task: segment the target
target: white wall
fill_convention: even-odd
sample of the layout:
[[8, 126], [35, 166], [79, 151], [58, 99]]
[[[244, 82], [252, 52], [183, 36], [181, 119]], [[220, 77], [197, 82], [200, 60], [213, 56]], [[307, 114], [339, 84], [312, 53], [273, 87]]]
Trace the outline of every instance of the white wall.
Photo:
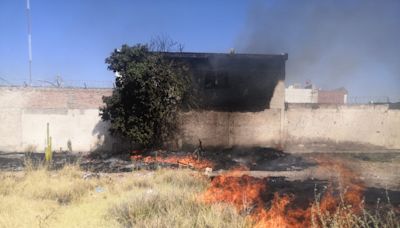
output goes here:
[[90, 151], [95, 149], [99, 146], [103, 144], [107, 130], [107, 124], [101, 121], [98, 109], [88, 109], [84, 110], [72, 109], [67, 111], [64, 113], [43, 113], [45, 112], [36, 113], [29, 110], [23, 110], [21, 117], [21, 125], [23, 126], [21, 129], [21, 143], [19, 150], [23, 150], [31, 145], [37, 146], [39, 151], [43, 151], [46, 137], [46, 129], [47, 123], [49, 123], [50, 135], [52, 138], [52, 146], [53, 150], [58, 150], [62, 147], [62, 150], [68, 150], [67, 143], [70, 140], [73, 150], [78, 151]]
[[293, 88], [292, 88], [290, 87], [285, 89], [285, 102], [288, 103], [317, 103], [318, 101], [318, 90], [314, 89]]
[[[112, 139], [109, 137], [107, 123], [102, 122], [99, 115], [99, 108], [102, 104], [102, 96], [111, 94], [111, 89], [62, 89], [40, 88], [32, 88], [0, 87], [0, 151], [10, 152], [17, 151], [25, 151], [31, 148], [35, 148], [39, 151], [44, 151], [46, 136], [47, 123], [50, 123], [50, 133], [54, 150], [68, 150], [67, 143], [70, 139], [73, 151], [91, 151], [101, 146], [105, 149], [112, 147]], [[103, 145], [105, 139], [107, 139], [107, 143]]]

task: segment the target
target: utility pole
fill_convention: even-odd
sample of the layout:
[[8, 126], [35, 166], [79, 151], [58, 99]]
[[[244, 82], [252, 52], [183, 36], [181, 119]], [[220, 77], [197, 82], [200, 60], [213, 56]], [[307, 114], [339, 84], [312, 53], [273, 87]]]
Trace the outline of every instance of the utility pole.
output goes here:
[[31, 32], [31, 23], [30, 6], [30, 0], [27, 0], [27, 15], [28, 33], [28, 42], [29, 60], [29, 86], [33, 85], [32, 84], [32, 49]]

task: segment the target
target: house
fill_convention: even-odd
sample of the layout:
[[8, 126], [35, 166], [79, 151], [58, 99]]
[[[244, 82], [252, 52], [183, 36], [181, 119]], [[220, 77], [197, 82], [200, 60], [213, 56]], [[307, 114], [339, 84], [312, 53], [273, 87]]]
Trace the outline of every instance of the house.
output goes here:
[[271, 108], [281, 108], [284, 104], [284, 90], [285, 68], [285, 63], [288, 58], [287, 54], [268, 55], [262, 54], [246, 54], [224, 53], [199, 53], [177, 52], [162, 53], [169, 58], [183, 62], [187, 64], [191, 70], [193, 84], [197, 90], [200, 101], [200, 105], [202, 109], [224, 111], [237, 111], [241, 112], [248, 111], [260, 111]]

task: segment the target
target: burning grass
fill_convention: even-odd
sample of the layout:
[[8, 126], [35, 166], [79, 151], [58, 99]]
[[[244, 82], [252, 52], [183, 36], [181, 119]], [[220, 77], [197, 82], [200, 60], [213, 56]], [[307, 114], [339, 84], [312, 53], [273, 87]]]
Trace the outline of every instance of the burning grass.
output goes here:
[[176, 165], [178, 167], [185, 167], [192, 168], [198, 170], [203, 170], [208, 167], [213, 168], [215, 167], [215, 163], [209, 159], [200, 157], [196, 158], [194, 154], [187, 153], [181, 154], [167, 154], [162, 151], [158, 151], [158, 156], [152, 155], [146, 155], [141, 151], [134, 151], [131, 157], [132, 161], [138, 162], [139, 161], [143, 162], [146, 164], [155, 164], [153, 163], [161, 164], [165, 163], [166, 164]]
[[[252, 221], [252, 226], [257, 227], [400, 227], [400, 212], [389, 204], [375, 208], [372, 208], [365, 205], [363, 200], [364, 184], [358, 179], [356, 174], [342, 164], [328, 161], [321, 159], [317, 161], [329, 171], [338, 173], [337, 180], [332, 180], [326, 188], [324, 192], [318, 193], [315, 189], [315, 198], [304, 205], [295, 204], [295, 197], [302, 197], [301, 195], [273, 192], [269, 187], [267, 178], [261, 179], [245, 175], [241, 176], [235, 171], [214, 178], [206, 192], [201, 196], [201, 200], [210, 203], [222, 202], [234, 205], [238, 212], [243, 215], [247, 215]], [[272, 194], [274, 197], [267, 197]]]

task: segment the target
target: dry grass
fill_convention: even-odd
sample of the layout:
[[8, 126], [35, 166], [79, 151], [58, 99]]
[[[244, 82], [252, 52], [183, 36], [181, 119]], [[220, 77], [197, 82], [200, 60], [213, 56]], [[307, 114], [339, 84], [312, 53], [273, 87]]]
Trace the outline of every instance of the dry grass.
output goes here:
[[396, 212], [396, 208], [391, 205], [389, 197], [387, 195], [387, 202], [383, 204], [377, 202], [376, 207], [366, 209], [363, 205], [361, 211], [355, 211], [352, 206], [345, 203], [341, 202], [336, 210], [332, 212], [325, 211], [321, 211], [319, 206], [319, 202], [320, 196], [317, 196], [313, 207], [313, 211], [312, 222], [312, 227], [333, 228], [400, 228], [400, 211]]
[[243, 217], [239, 216], [233, 207], [221, 204], [207, 205], [200, 202], [197, 198], [198, 193], [204, 190], [207, 185], [205, 180], [195, 176], [194, 173], [183, 171], [180, 172], [168, 171], [156, 174], [153, 180], [155, 185], [161, 188], [145, 189], [132, 195], [128, 199], [124, 200], [111, 209], [109, 216], [116, 219], [121, 224], [125, 227], [247, 227], [247, 222]]
[[[0, 227], [128, 227], [251, 227], [251, 221], [238, 213], [232, 206], [224, 204], [216, 204], [208, 205], [198, 201], [198, 195], [206, 189], [209, 184], [208, 180], [189, 170], [161, 170], [156, 172], [140, 171], [129, 173], [100, 175], [87, 179], [83, 178], [84, 174], [77, 166], [67, 166], [57, 171], [48, 171], [45, 167], [34, 168], [28, 164], [26, 172], [0, 173]], [[356, 214], [344, 204], [336, 212], [329, 214], [319, 211], [313, 223], [316, 227], [400, 227], [400, 220], [392, 208], [378, 204], [377, 210]]]
[[230, 205], [205, 205], [196, 199], [197, 194], [206, 188], [208, 182], [194, 172], [186, 170], [163, 170], [155, 172], [139, 172], [104, 175], [88, 179], [83, 178], [84, 173], [75, 166], [69, 166], [57, 171], [49, 171], [42, 167], [37, 169], [28, 166], [27, 171], [18, 173], [0, 173], [0, 227], [244, 227], [248, 226], [247, 220], [238, 214]]

